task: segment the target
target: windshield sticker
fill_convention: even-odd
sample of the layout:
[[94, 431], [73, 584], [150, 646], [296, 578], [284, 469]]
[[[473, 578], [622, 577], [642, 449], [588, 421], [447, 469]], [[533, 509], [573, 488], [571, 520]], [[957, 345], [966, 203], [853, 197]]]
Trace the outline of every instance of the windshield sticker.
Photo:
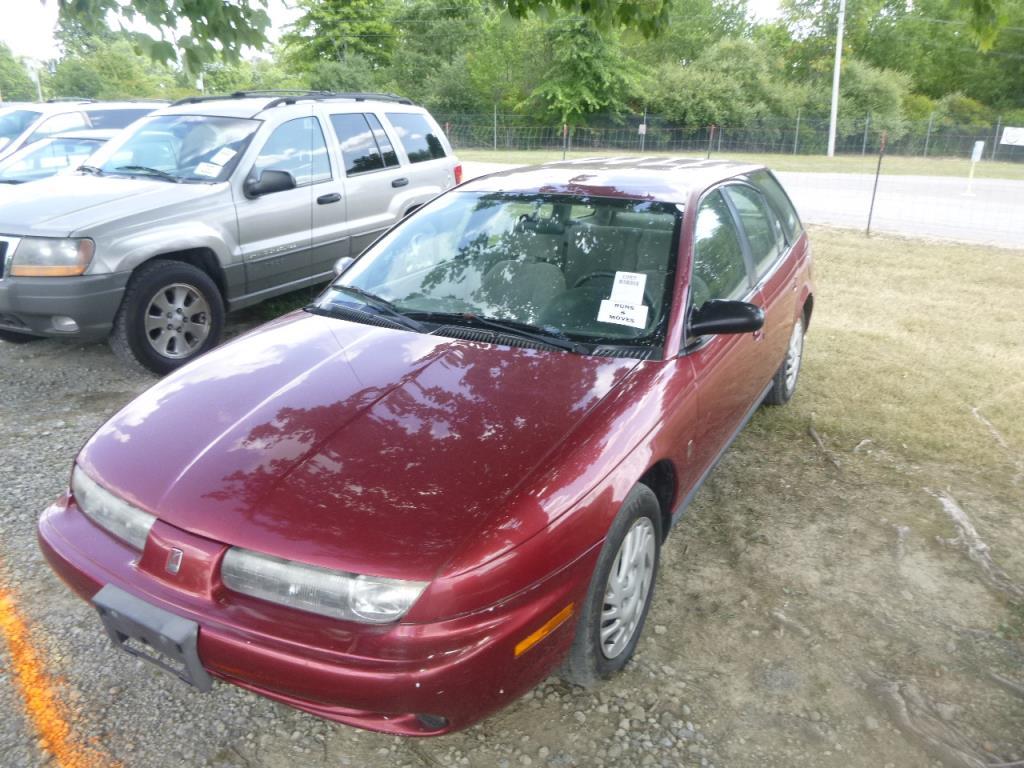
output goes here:
[[201, 162], [195, 167], [194, 174], [197, 176], [208, 177], [213, 178], [218, 176], [222, 171], [222, 167], [208, 162]]
[[228, 147], [224, 147], [219, 150], [210, 160], [211, 163], [218, 166], [224, 166], [235, 156], [236, 151]]
[[609, 301], [619, 304], [639, 306], [643, 304], [643, 297], [647, 276], [643, 273], [616, 271]]
[[622, 303], [607, 299], [601, 301], [597, 321], [640, 328], [645, 328], [649, 309], [646, 305]]

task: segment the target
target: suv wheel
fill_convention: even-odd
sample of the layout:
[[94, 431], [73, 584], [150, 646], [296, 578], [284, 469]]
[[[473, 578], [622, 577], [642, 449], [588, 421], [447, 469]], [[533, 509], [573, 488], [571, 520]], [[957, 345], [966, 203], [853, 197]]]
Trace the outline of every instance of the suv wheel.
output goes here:
[[765, 400], [768, 405], [783, 405], [789, 402], [795, 392], [803, 355], [804, 337], [804, 326], [801, 318], [796, 320], [793, 327], [788, 347], [783, 361], [773, 379], [771, 388]]
[[138, 366], [158, 374], [168, 373], [216, 345], [223, 332], [225, 310], [222, 298], [214, 281], [203, 271], [187, 263], [163, 260], [155, 260], [140, 267], [130, 280], [116, 317], [109, 341], [114, 352], [129, 365]]
[[652, 599], [659, 560], [661, 533], [660, 506], [654, 493], [646, 485], [637, 485], [630, 492], [611, 526], [602, 549], [577, 625], [575, 637], [563, 670], [563, 677], [586, 688], [601, 679], [609, 678], [629, 661], [639, 640]]

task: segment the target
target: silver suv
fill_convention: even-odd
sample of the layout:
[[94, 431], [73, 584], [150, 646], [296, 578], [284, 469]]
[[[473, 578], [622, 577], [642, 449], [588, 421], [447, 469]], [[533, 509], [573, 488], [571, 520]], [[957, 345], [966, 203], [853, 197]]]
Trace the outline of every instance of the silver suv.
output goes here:
[[97, 102], [92, 100], [60, 99], [47, 102], [0, 105], [0, 159], [5, 158], [23, 147], [45, 138], [73, 131], [88, 129], [121, 129], [158, 108], [167, 105], [166, 101]]
[[329, 280], [336, 260], [355, 256], [399, 219], [460, 181], [461, 170], [443, 133], [428, 112], [407, 99], [383, 94], [299, 94], [273, 97], [265, 93], [186, 99], [150, 115], [102, 147], [76, 175], [50, 178], [17, 188], [0, 199], [0, 339], [18, 342], [37, 336], [107, 337], [119, 357], [158, 373], [168, 372], [218, 343], [226, 313], [282, 293]]

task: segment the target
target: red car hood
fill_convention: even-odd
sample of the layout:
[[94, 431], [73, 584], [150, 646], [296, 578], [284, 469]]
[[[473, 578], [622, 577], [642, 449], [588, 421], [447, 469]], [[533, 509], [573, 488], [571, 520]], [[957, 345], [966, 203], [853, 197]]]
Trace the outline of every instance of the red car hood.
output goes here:
[[380, 328], [297, 313], [211, 352], [148, 390], [99, 429], [80, 454], [78, 463], [110, 489], [171, 524], [198, 535], [292, 559], [374, 575], [429, 580], [491, 516], [498, 516], [508, 495], [635, 365], [635, 361], [497, 346]]

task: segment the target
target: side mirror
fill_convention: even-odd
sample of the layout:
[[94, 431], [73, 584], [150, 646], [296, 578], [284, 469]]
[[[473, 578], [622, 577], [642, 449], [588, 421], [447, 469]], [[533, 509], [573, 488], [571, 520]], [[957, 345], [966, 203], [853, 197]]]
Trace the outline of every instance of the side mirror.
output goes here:
[[689, 326], [689, 332], [691, 336], [750, 333], [761, 329], [764, 323], [764, 313], [761, 308], [753, 304], [741, 301], [711, 300], [706, 302], [692, 313]]
[[296, 188], [296, 183], [294, 177], [290, 172], [268, 169], [261, 172], [257, 179], [250, 178], [245, 182], [244, 189], [245, 195], [250, 198], [256, 198], [264, 195], [288, 190]]
[[336, 277], [341, 276], [356, 259], [346, 256], [338, 259], [334, 264], [333, 270]]

